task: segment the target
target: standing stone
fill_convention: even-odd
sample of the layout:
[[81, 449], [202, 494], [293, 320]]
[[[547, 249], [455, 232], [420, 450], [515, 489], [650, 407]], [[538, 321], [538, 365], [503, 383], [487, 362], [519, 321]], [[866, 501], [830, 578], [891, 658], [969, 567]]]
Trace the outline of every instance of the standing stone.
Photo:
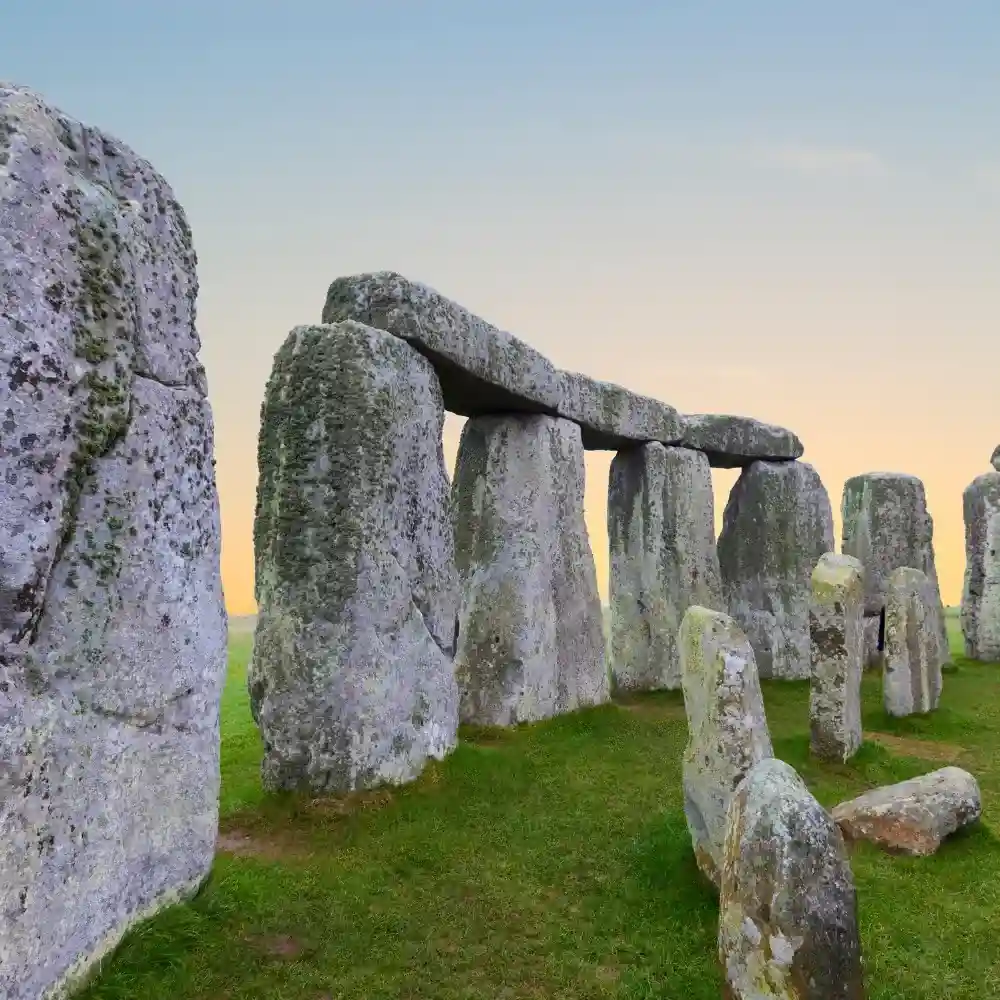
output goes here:
[[810, 693], [811, 753], [820, 760], [842, 762], [849, 760], [860, 747], [862, 740], [861, 695], [862, 663], [864, 648], [862, 613], [864, 590], [864, 570], [857, 558], [831, 553], [823, 554], [812, 575], [812, 602], [810, 610], [810, 627], [812, 671]]
[[537, 720], [606, 701], [610, 697], [602, 617], [595, 567], [583, 513], [584, 457], [580, 428], [567, 420], [545, 416], [509, 415], [471, 418], [464, 426], [458, 452], [453, 490], [456, 548], [461, 596], [455, 668], [460, 690], [460, 713], [463, 723], [502, 725]]
[[745, 468], [731, 491], [718, 544], [724, 598], [730, 613], [749, 636], [762, 677], [802, 679], [810, 676], [809, 610], [812, 572], [822, 554], [834, 548], [832, 511], [825, 488], [812, 465], [796, 461], [777, 463], [758, 461]]
[[1000, 472], [990, 472], [976, 478], [963, 492], [966, 564], [961, 611], [961, 621], [966, 656], [972, 660], [1000, 661], [1000, 595], [995, 582], [989, 585], [991, 597], [987, 598], [987, 579], [990, 575], [995, 581], [1000, 572], [1000, 558], [996, 545], [990, 545], [988, 526], [992, 517], [1000, 512]]
[[683, 689], [689, 736], [683, 763], [684, 809], [698, 867], [717, 886], [719, 882], [725, 832], [726, 813], [733, 791], [754, 764], [773, 754], [752, 646], [736, 622], [725, 614], [694, 605], [684, 614], [679, 633]]
[[876, 615], [863, 615], [864, 648], [864, 668], [881, 667], [882, 655], [883, 620], [883, 613]]
[[998, 445], [993, 452], [991, 458], [991, 464], [996, 471], [1000, 473], [1000, 445]]
[[67, 117], [28, 89], [0, 83], [0, 466], [0, 995], [8, 1000], [36, 1000], [69, 991], [133, 924], [197, 889], [211, 868], [218, 825], [220, 697], [226, 662], [226, 621], [220, 577], [219, 509], [214, 474], [212, 421], [195, 322], [196, 260], [185, 215], [163, 177], [119, 140]]
[[429, 758], [441, 759], [456, 744], [458, 695], [451, 664], [457, 598], [453, 540], [442, 442], [443, 408], [439, 383], [429, 363], [403, 340], [350, 321], [332, 326], [301, 326], [292, 330], [275, 357], [262, 408], [258, 455], [259, 477], [254, 532], [258, 617], [248, 678], [252, 711], [264, 741], [262, 776], [265, 788], [341, 793], [385, 783], [401, 784], [418, 776]]
[[942, 663], [950, 659], [944, 613], [936, 571], [933, 543], [933, 521], [928, 511], [923, 483], [915, 476], [895, 473], [873, 472], [852, 477], [845, 482], [842, 498], [842, 553], [857, 557], [865, 567], [865, 615], [880, 614], [885, 606], [890, 574], [900, 567], [913, 567], [923, 572], [930, 580], [936, 596]]
[[720, 895], [719, 956], [725, 981], [724, 995], [731, 1000], [865, 1000], [855, 886], [842, 834], [793, 768], [774, 757], [756, 764], [736, 791], [729, 808]]
[[718, 559], [715, 544], [711, 470], [706, 456], [700, 452], [653, 443], [619, 452], [611, 463], [608, 511], [610, 555], [611, 665], [613, 684], [623, 690], [677, 689], [682, 685], [677, 636], [683, 613], [693, 604], [721, 611], [722, 603]]
[[926, 575], [916, 569], [904, 567], [893, 572], [889, 577], [886, 610], [886, 637], [884, 655], [883, 694], [885, 711], [892, 716], [903, 716], [915, 713], [927, 713], [937, 708], [942, 687], [941, 658], [939, 648], [940, 624], [936, 589]]

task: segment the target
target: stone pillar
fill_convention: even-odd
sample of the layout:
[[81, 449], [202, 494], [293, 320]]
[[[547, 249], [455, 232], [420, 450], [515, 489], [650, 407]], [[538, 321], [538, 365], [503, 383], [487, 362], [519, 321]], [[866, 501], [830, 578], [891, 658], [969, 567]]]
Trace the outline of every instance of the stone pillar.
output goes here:
[[252, 710], [264, 740], [263, 781], [268, 789], [301, 789], [316, 793], [343, 793], [384, 783], [401, 784], [418, 776], [429, 758], [441, 759], [456, 743], [458, 693], [451, 666], [457, 597], [447, 477], [442, 448], [443, 408], [439, 383], [430, 363], [402, 340], [350, 321], [337, 325], [296, 327], [276, 354], [263, 405], [258, 456], [259, 480], [254, 531], [258, 618], [248, 679]]
[[456, 547], [461, 597], [455, 667], [461, 693], [460, 712], [463, 723], [506, 725], [541, 719], [605, 701], [610, 697], [602, 617], [595, 568], [584, 518], [584, 454], [579, 426], [559, 417], [507, 415], [471, 418], [463, 427], [453, 487]]
[[1000, 633], [1000, 608], [995, 597], [992, 602], [985, 599], [989, 563], [996, 565], [997, 556], [996, 549], [989, 544], [987, 527], [991, 517], [1000, 511], [1000, 471], [994, 471], [977, 477], [965, 490], [963, 495], [966, 565], [962, 600], [961, 619], [966, 655], [969, 659], [1000, 662], [1000, 638], [990, 639]]
[[678, 689], [682, 684], [677, 635], [683, 614], [692, 604], [722, 611], [721, 583], [715, 542], [711, 470], [706, 456], [698, 451], [653, 443], [620, 451], [612, 461], [609, 486], [608, 523], [610, 554], [611, 668], [613, 685], [624, 690]]
[[917, 713], [927, 713], [937, 708], [942, 687], [941, 659], [939, 648], [940, 619], [937, 592], [931, 580], [921, 571], [906, 566], [891, 573], [887, 584], [883, 695], [886, 713], [896, 717]]

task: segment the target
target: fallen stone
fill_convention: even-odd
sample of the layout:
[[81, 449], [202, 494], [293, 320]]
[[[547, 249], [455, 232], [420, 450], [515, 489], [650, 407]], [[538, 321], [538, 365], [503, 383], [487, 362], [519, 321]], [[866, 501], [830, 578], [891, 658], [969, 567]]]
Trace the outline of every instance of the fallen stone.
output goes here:
[[609, 687], [602, 617], [595, 567], [584, 517], [584, 456], [579, 427], [569, 421], [545, 416], [512, 415], [471, 418], [464, 426], [458, 452], [453, 490], [456, 548], [461, 594], [455, 665], [460, 691], [461, 721], [476, 724], [507, 725], [545, 718], [609, 700]]
[[797, 459], [802, 456], [804, 449], [801, 441], [794, 433], [784, 428], [747, 417], [717, 414], [691, 414], [682, 416], [681, 444], [705, 452], [712, 466], [726, 468], [747, 466], [758, 460], [776, 461]]
[[429, 759], [441, 759], [456, 745], [458, 694], [451, 664], [458, 593], [448, 483], [442, 448], [443, 406], [436, 374], [427, 360], [399, 339], [355, 322], [293, 328], [275, 358], [262, 409], [258, 455], [259, 479], [254, 533], [258, 614], [248, 679], [252, 711], [264, 740], [262, 776], [265, 788], [339, 794], [383, 784], [402, 784], [418, 776]]
[[721, 884], [718, 950], [725, 981], [724, 994], [730, 1000], [862, 1000], [865, 995], [855, 887], [843, 836], [794, 770], [782, 761], [771, 757], [756, 764], [736, 790], [729, 808]]
[[991, 456], [991, 464], [996, 471], [1000, 472], [1000, 445], [998, 445]]
[[915, 713], [927, 713], [937, 708], [942, 687], [941, 658], [939, 648], [940, 627], [936, 589], [926, 575], [917, 569], [902, 567], [889, 576], [887, 595], [883, 683], [884, 708], [888, 714], [899, 717]]
[[865, 567], [865, 615], [879, 614], [885, 605], [889, 576], [899, 567], [914, 567], [927, 575], [937, 595], [942, 662], [948, 662], [950, 657], [933, 547], [933, 521], [928, 511], [923, 483], [916, 476], [887, 472], [873, 472], [852, 477], [845, 482], [842, 498], [842, 553], [857, 557]]
[[864, 648], [864, 665], [866, 669], [877, 667], [881, 667], [882, 659], [882, 651], [880, 640], [882, 633], [882, 614], [876, 615], [863, 615]]
[[1000, 551], [995, 544], [991, 545], [989, 527], [991, 520], [1000, 510], [1000, 472], [991, 472], [978, 477], [964, 490], [963, 497], [966, 565], [961, 608], [961, 624], [964, 638], [965, 654], [969, 659], [992, 662], [1000, 660], [1000, 594], [998, 590], [1000, 570]]
[[226, 621], [219, 570], [220, 532], [213, 455], [213, 427], [195, 322], [196, 262], [186, 218], [166, 181], [144, 160], [114, 137], [72, 119], [26, 88], [0, 83], [0, 412], [0, 767], [0, 997], [31, 1000], [70, 992], [135, 923], [196, 890], [210, 871], [218, 826], [219, 702], [226, 664]]
[[724, 524], [717, 543], [724, 597], [728, 610], [751, 640], [761, 678], [804, 679], [810, 676], [809, 610], [812, 572], [822, 554], [834, 548], [832, 512], [827, 492], [814, 468], [805, 462], [755, 462], [744, 469], [733, 488], [724, 515]]
[[704, 453], [653, 443], [618, 452], [611, 464], [608, 509], [610, 556], [611, 667], [613, 684], [620, 690], [678, 689], [681, 685], [681, 669], [677, 638], [682, 615], [692, 604], [722, 610], [721, 586], [715, 540], [711, 470]]
[[981, 815], [981, 795], [976, 779], [961, 768], [949, 766], [907, 781], [874, 789], [852, 800], [840, 804], [832, 810], [832, 817], [849, 841], [867, 840], [890, 852], [924, 857], [936, 852], [945, 838], [978, 820]]
[[695, 605], [686, 611], [679, 631], [683, 692], [689, 735], [682, 766], [685, 814], [698, 867], [715, 885], [719, 884], [725, 834], [726, 814], [734, 789], [756, 763], [773, 755], [753, 650], [739, 626], [728, 615]]
[[821, 557], [812, 576], [812, 602], [810, 610], [810, 627], [812, 671], [810, 690], [810, 749], [814, 756], [823, 761], [847, 762], [856, 752], [862, 743], [861, 688], [864, 647], [864, 639], [861, 613], [864, 595], [864, 568], [856, 558], [829, 552]]

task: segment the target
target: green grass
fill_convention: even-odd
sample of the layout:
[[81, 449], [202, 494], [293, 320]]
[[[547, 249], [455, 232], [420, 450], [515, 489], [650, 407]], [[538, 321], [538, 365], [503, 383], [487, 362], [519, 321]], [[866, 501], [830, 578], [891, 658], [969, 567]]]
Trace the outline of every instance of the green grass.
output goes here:
[[[658, 694], [510, 731], [465, 733], [456, 752], [410, 787], [326, 802], [263, 794], [258, 783], [259, 740], [248, 714], [244, 675], [251, 637], [233, 633], [223, 716], [222, 828], [228, 843], [239, 835], [256, 856], [219, 853], [210, 881], [193, 902], [171, 908], [133, 932], [84, 993], [86, 1000], [377, 1000], [384, 998], [675, 998], [715, 1000], [721, 989], [715, 958], [717, 904], [696, 873], [681, 807], [680, 762], [686, 736], [681, 698], [675, 694]], [[981, 782], [985, 820], [926, 859], [892, 858], [862, 844], [853, 855], [870, 1000], [957, 1000], [1000, 996], [1000, 842], [992, 835], [1000, 819], [1000, 668], [961, 661], [946, 676], [942, 707], [934, 716], [891, 721], [882, 714], [878, 677], [865, 677], [865, 728], [896, 736], [893, 752], [869, 741], [850, 766], [822, 766], [808, 760], [806, 684], [764, 683], [767, 712], [777, 754], [797, 767], [824, 804], [943, 765], [917, 756], [929, 747], [972, 771]]]

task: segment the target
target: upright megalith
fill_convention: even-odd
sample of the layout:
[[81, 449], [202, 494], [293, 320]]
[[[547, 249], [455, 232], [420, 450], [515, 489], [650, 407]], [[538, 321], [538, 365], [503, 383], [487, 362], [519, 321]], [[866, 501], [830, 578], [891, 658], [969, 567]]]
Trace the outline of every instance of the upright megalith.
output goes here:
[[807, 679], [810, 674], [810, 647], [809, 614], [812, 573], [820, 556], [834, 548], [832, 512], [828, 495], [813, 466], [796, 461], [778, 463], [756, 461], [743, 470], [729, 497], [718, 542], [718, 550], [724, 598], [729, 612], [746, 632], [752, 644], [761, 676], [788, 679]]
[[609, 480], [608, 527], [610, 547], [611, 670], [614, 686], [624, 690], [675, 689], [681, 687], [681, 670], [677, 639], [680, 622], [688, 606], [697, 605], [722, 611], [721, 585], [715, 544], [711, 469], [704, 453], [652, 443], [619, 452], [612, 461]]
[[196, 889], [210, 870], [217, 835], [219, 776], [219, 702], [226, 661], [226, 623], [219, 569], [220, 533], [213, 455], [213, 425], [195, 322], [196, 260], [188, 224], [165, 179], [118, 139], [70, 118], [27, 89], [0, 83], [0, 365], [0, 667], [0, 996], [12, 1000], [57, 996], [68, 989], [140, 919]]
[[941, 656], [939, 646], [940, 623], [937, 590], [927, 576], [917, 569], [903, 567], [890, 574], [887, 587], [883, 688], [884, 708], [891, 716], [903, 716], [915, 713], [927, 713], [937, 708], [942, 688]]
[[1000, 472], [1000, 445], [998, 445], [993, 452], [991, 458], [991, 464], [996, 472]]
[[812, 597], [810, 611], [811, 666], [810, 703], [810, 746], [812, 754], [821, 760], [847, 762], [858, 749], [862, 742], [861, 687], [865, 641], [863, 627], [864, 568], [856, 558], [829, 552], [821, 557], [812, 575]]
[[842, 498], [842, 553], [857, 557], [865, 567], [865, 614], [878, 616], [885, 608], [889, 577], [899, 567], [913, 567], [927, 575], [934, 590], [939, 613], [941, 652], [945, 663], [949, 658], [945, 622], [936, 570], [933, 543], [933, 521], [928, 510], [924, 485], [917, 477], [900, 473], [872, 472], [852, 477], [845, 482]]
[[754, 764], [773, 755], [753, 650], [739, 626], [728, 615], [695, 605], [684, 614], [679, 633], [684, 701], [689, 735], [682, 766], [685, 814], [699, 868], [718, 887], [724, 846], [726, 814], [733, 791]]
[[602, 618], [595, 567], [583, 514], [584, 464], [580, 429], [570, 421], [544, 416], [509, 415], [471, 418], [462, 429], [453, 487], [456, 551], [461, 597], [455, 665], [460, 691], [461, 721], [477, 724], [507, 725], [537, 720], [607, 701], [609, 692]]
[[442, 448], [443, 408], [439, 383], [429, 363], [403, 341], [353, 322], [324, 326], [301, 326], [292, 330], [275, 357], [262, 408], [258, 456], [259, 476], [254, 534], [258, 615], [249, 680], [252, 711], [264, 738], [262, 777], [266, 788], [338, 793], [416, 778], [429, 758], [442, 758], [456, 743], [458, 694], [451, 664], [457, 599], [449, 488]]
[[966, 564], [961, 610], [961, 620], [966, 656], [973, 660], [1000, 661], [1000, 552], [995, 539], [991, 542], [989, 525], [1000, 512], [1000, 471], [978, 476], [963, 492]]

